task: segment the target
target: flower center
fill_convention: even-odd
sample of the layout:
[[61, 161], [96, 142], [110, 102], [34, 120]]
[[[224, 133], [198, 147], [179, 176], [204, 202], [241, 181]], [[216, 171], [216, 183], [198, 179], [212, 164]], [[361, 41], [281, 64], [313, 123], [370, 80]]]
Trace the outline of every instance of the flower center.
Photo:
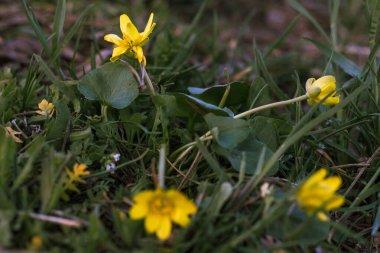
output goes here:
[[150, 204], [150, 208], [154, 213], [158, 213], [162, 215], [166, 215], [171, 213], [173, 209], [173, 205], [172, 201], [168, 200], [165, 196], [158, 196], [152, 200]]

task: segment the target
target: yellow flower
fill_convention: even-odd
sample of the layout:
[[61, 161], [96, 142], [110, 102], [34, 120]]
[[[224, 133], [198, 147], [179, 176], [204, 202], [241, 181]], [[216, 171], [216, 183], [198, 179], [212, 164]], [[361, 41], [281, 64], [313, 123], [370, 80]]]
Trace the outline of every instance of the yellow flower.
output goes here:
[[41, 237], [36, 235], [37, 236], [33, 236], [31, 240], [30, 249], [33, 250], [39, 250], [42, 246], [42, 239]]
[[337, 176], [333, 176], [325, 178], [327, 174], [327, 170], [324, 168], [322, 168], [316, 172], [299, 187], [296, 194], [296, 199], [299, 206], [310, 216], [316, 214], [320, 220], [325, 221], [329, 219], [325, 212], [339, 207], [343, 205], [344, 201], [344, 197], [335, 193], [338, 189], [342, 182], [341, 178]]
[[313, 78], [309, 78], [306, 83], [306, 90], [307, 94], [309, 97], [307, 101], [308, 101], [309, 105], [313, 105], [318, 103], [323, 99], [330, 94], [330, 98], [329, 96], [322, 104], [327, 106], [331, 106], [339, 103], [341, 97], [337, 96], [336, 97], [336, 92], [332, 92], [336, 89], [336, 80], [334, 76], [324, 76], [316, 80]]
[[53, 115], [54, 111], [54, 105], [53, 103], [49, 103], [46, 99], [43, 99], [38, 105], [38, 106], [40, 110], [36, 110], [36, 114], [37, 113], [41, 115], [48, 116], [49, 118]]
[[190, 222], [189, 215], [195, 214], [197, 212], [197, 208], [194, 203], [181, 193], [174, 190], [165, 191], [159, 188], [153, 191], [150, 190], [141, 192], [134, 196], [133, 200], [136, 204], [130, 209], [129, 214], [132, 220], [137, 220], [145, 218], [145, 228], [148, 233], [155, 233], [160, 240], [165, 240], [169, 238], [172, 228], [172, 221], [177, 224], [183, 227], [188, 226]]
[[85, 183], [85, 182], [81, 177], [81, 176], [88, 175], [91, 173], [88, 171], [86, 171], [87, 167], [87, 165], [83, 164], [79, 164], [75, 163], [72, 171], [71, 172], [69, 168], [66, 168], [66, 172], [68, 176], [68, 177], [65, 181], [66, 188], [70, 189], [74, 191], [79, 191], [78, 189], [74, 184], [74, 182]]
[[19, 132], [14, 130], [10, 127], [5, 127], [5, 129], [8, 135], [17, 143], [23, 143], [23, 141], [15, 135], [23, 134], [21, 133], [23, 132]]
[[152, 32], [156, 24], [157, 23], [153, 23], [153, 13], [151, 13], [148, 21], [144, 31], [140, 33], [130, 19], [125, 13], [120, 16], [120, 27], [123, 37], [122, 39], [118, 36], [114, 34], [108, 34], [104, 36], [104, 40], [112, 43], [116, 45], [116, 46], [113, 50], [112, 58], [110, 59], [112, 63], [117, 60], [124, 54], [135, 57], [139, 63], [146, 65], [146, 60], [143, 51], [142, 46], [144, 46], [148, 40], [148, 37]]

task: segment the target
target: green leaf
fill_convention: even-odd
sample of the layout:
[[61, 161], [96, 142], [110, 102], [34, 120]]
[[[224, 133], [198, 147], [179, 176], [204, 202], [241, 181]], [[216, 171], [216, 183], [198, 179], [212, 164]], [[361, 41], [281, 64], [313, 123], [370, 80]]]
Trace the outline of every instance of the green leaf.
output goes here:
[[226, 101], [225, 105], [235, 105], [244, 103], [247, 99], [249, 92], [249, 87], [246, 83], [238, 82], [231, 82], [233, 83], [222, 85], [216, 85], [206, 88], [193, 87], [189, 87], [188, 90], [193, 96], [211, 104], [218, 105], [223, 97], [224, 93], [228, 86], [230, 86], [230, 92]]
[[215, 188], [213, 195], [207, 208], [207, 212], [212, 216], [214, 216], [220, 214], [220, 212], [223, 206], [230, 197], [233, 192], [233, 188], [231, 184], [228, 182], [223, 182], [222, 184], [218, 185], [219, 186]]
[[0, 210], [0, 246], [2, 246], [6, 247], [11, 245], [12, 234], [11, 231], [11, 223], [14, 217], [14, 212], [11, 210]]
[[1, 139], [0, 146], [0, 191], [4, 191], [5, 192], [8, 188], [7, 186], [11, 179], [12, 166], [15, 159], [16, 151], [16, 145], [14, 141], [11, 137], [7, 136], [4, 130], [0, 129], [0, 141]]
[[62, 34], [64, 23], [66, 11], [66, 0], [58, 0], [57, 5], [55, 12], [53, 27], [52, 47], [53, 52], [57, 47], [58, 45]]
[[68, 122], [71, 118], [71, 116], [70, 111], [68, 107], [64, 102], [60, 101], [57, 101], [55, 105], [56, 111], [55, 115], [55, 119], [50, 120], [47, 127], [48, 131], [47, 136], [47, 140], [51, 140], [62, 139], [66, 130]]
[[42, 45], [45, 51], [49, 52], [50, 50], [50, 46], [49, 48], [47, 37], [40, 25], [34, 13], [31, 8], [27, 5], [26, 0], [22, 0], [21, 2], [27, 18], [33, 29], [35, 33], [35, 34]]
[[186, 107], [185, 108], [190, 111], [195, 111], [202, 115], [204, 115], [208, 113], [212, 113], [216, 115], [224, 116], [228, 116], [232, 117], [234, 115], [232, 111], [229, 109], [225, 107], [226, 108], [221, 108], [212, 104], [206, 102], [202, 100], [186, 94], [180, 93], [175, 94], [177, 101], [182, 108]]
[[28, 178], [31, 173], [35, 167], [33, 166], [35, 161], [38, 157], [44, 146], [45, 141], [45, 137], [37, 136], [33, 141], [32, 145], [28, 148], [27, 153], [28, 160], [12, 185], [11, 190], [12, 192], [19, 188]]
[[315, 40], [311, 39], [307, 39], [320, 49], [323, 54], [327, 57], [331, 57], [332, 61], [336, 64], [346, 73], [353, 77], [357, 77], [360, 76], [361, 72], [362, 72], [360, 68], [354, 63], [350, 60], [341, 54], [337, 52], [334, 52], [330, 47], [323, 44]]
[[155, 104], [162, 107], [168, 116], [190, 117], [195, 113], [202, 115], [209, 114], [207, 113], [212, 113], [216, 115], [225, 116], [233, 116], [233, 112], [227, 108], [221, 108], [212, 104], [206, 102], [202, 100], [183, 93], [172, 93], [170, 94], [160, 95], [154, 96], [153, 100]]
[[153, 97], [153, 102], [158, 106], [162, 108], [167, 116], [172, 116], [187, 117], [191, 115], [191, 113], [186, 105], [180, 106], [175, 95], [170, 95], [164, 94], [166, 95], [158, 95]]
[[[268, 148], [265, 144], [257, 140], [253, 135], [249, 135], [245, 140], [232, 150], [228, 150], [221, 147], [216, 147], [215, 151], [228, 159], [234, 169], [240, 172], [240, 166], [245, 158], [245, 173], [250, 175], [255, 174], [257, 169], [262, 169], [257, 167], [260, 159], [260, 155], [263, 149], [265, 149], [264, 162], [266, 162], [270, 159], [274, 152]], [[266, 175], [273, 175], [278, 169], [278, 161], [272, 168], [270, 172]]]
[[257, 139], [262, 142], [266, 144], [269, 148], [273, 150], [277, 149], [282, 141], [280, 136], [287, 136], [293, 128], [289, 123], [284, 120], [278, 119], [262, 116], [257, 116], [250, 121], [252, 130]]
[[286, 245], [286, 242], [293, 242], [306, 247], [306, 246], [318, 243], [326, 238], [329, 232], [329, 228], [330, 226], [328, 222], [322, 222], [315, 217], [309, 217], [302, 211], [297, 207], [293, 212], [285, 217], [281, 217], [282, 226], [268, 226], [268, 233], [276, 237], [276, 238], [280, 238]]
[[208, 114], [204, 117], [214, 137], [218, 144], [222, 147], [230, 150], [236, 147], [240, 143], [247, 138], [251, 131], [249, 124], [245, 120], [239, 119], [235, 119], [227, 117], [216, 116], [212, 114]]
[[101, 67], [92, 71], [88, 74], [84, 76], [78, 85], [78, 89], [87, 99], [100, 101], [102, 103], [113, 107], [117, 109], [122, 109], [128, 106], [131, 102], [135, 100], [139, 94], [138, 85], [133, 75], [127, 66], [119, 62], [107, 63]]
[[257, 63], [258, 71], [262, 72], [262, 77], [264, 78], [267, 83], [269, 88], [274, 95], [281, 100], [285, 100], [289, 99], [288, 95], [282, 91], [280, 87], [278, 85], [274, 80], [272, 76], [269, 72], [267, 65], [262, 54], [258, 48], [254, 48], [254, 51]]

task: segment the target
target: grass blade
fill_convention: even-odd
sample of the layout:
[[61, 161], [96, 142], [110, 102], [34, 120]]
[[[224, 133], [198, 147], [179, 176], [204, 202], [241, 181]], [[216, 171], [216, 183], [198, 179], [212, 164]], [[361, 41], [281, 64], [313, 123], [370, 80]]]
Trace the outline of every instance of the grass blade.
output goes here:
[[320, 33], [327, 42], [330, 42], [330, 38], [329, 37], [324, 30], [313, 16], [300, 4], [295, 0], [288, 0], [289, 5], [309, 20]]

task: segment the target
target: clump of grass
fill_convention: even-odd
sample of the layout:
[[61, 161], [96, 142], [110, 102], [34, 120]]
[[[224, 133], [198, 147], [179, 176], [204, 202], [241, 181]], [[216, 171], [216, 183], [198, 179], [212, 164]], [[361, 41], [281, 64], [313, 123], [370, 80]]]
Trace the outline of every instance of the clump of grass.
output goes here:
[[[21, 249], [46, 252], [304, 252], [315, 250], [353, 252], [370, 251], [377, 247], [376, 240], [380, 223], [378, 191], [379, 111], [377, 48], [376, 38], [380, 5], [375, 1], [364, 4], [368, 10], [370, 55], [364, 66], [359, 66], [339, 52], [339, 15], [340, 1], [329, 1], [331, 32], [330, 36], [312, 15], [298, 1], [288, 0], [289, 4], [312, 24], [321, 35], [322, 40], [308, 39], [326, 58], [318, 67], [330, 81], [300, 78], [298, 71], [289, 78], [294, 85], [284, 90], [275, 74], [267, 66], [275, 57], [270, 54], [283, 43], [300, 18], [295, 18], [281, 36], [263, 51], [254, 45], [252, 64], [237, 75], [214, 76], [219, 64], [217, 45], [218, 17], [214, 18], [212, 39], [208, 41], [200, 26], [209, 2], [203, 3], [192, 21], [180, 35], [176, 35], [157, 18], [156, 33], [131, 36], [123, 29], [125, 53], [116, 56], [121, 60], [110, 64], [106, 58], [97, 66], [97, 40], [91, 48], [91, 70], [79, 76], [73, 63], [64, 62], [60, 57], [63, 49], [75, 37], [76, 51], [79, 47], [84, 26], [97, 6], [90, 6], [79, 15], [74, 26], [65, 31], [66, 0], [58, 0], [51, 34], [45, 33], [29, 5], [23, 0], [22, 4], [29, 22], [43, 49], [41, 53], [33, 56], [26, 75], [14, 75], [10, 69], [3, 69], [0, 76], [0, 249]], [[203, 70], [190, 62], [191, 56], [197, 47], [205, 41], [211, 45], [212, 68]], [[149, 36], [151, 41], [146, 45], [139, 39]], [[216, 79], [225, 81], [217, 86], [213, 84]]]

